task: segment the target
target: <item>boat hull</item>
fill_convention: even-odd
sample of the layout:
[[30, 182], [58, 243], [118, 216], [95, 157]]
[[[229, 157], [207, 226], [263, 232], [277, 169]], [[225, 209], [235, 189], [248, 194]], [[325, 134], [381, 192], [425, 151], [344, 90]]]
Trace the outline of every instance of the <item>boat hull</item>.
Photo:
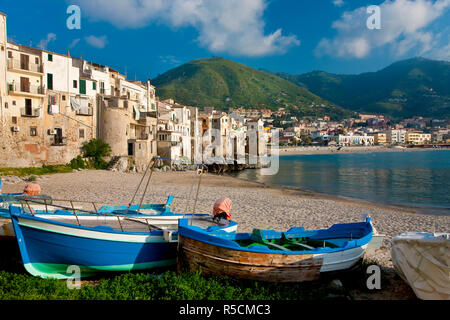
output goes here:
[[286, 282], [301, 282], [318, 280], [323, 273], [350, 269], [360, 262], [365, 252], [365, 246], [354, 248], [333, 253], [321, 254], [290, 254], [266, 253], [237, 250], [218, 246], [179, 235], [178, 260], [178, 269], [187, 268], [193, 270], [200, 270], [205, 274], [223, 275], [247, 279], [279, 283]]
[[[66, 214], [61, 214], [45, 213], [46, 212], [40, 214], [36, 212], [35, 217], [47, 219], [56, 221], [61, 220], [72, 220], [74, 224], [78, 221], [88, 221], [101, 223], [105, 223], [109, 221], [117, 221], [117, 216], [104, 214], [100, 215], [92, 214], [79, 214], [76, 216], [69, 212]], [[142, 221], [142, 218], [147, 218], [148, 224], [155, 226], [177, 226], [180, 218], [192, 216], [190, 215], [164, 214], [144, 215], [146, 214], [136, 215], [128, 214], [128, 216], [121, 216], [120, 220], [127, 219], [132, 220], [137, 217]], [[0, 209], [0, 240], [5, 239], [9, 239], [15, 237], [15, 234], [13, 226], [9, 213], [9, 209]], [[195, 216], [208, 216], [205, 214], [199, 214]]]
[[15, 236], [14, 229], [10, 218], [8, 218], [0, 217], [0, 239], [9, 240], [9, 239], [13, 239]]
[[30, 274], [44, 278], [67, 279], [74, 274], [68, 271], [68, 267], [74, 265], [80, 268], [80, 278], [89, 277], [107, 271], [121, 271], [144, 270], [159, 267], [171, 266], [176, 264], [176, 258], [177, 242], [166, 242], [162, 231], [156, 231], [146, 234], [113, 232], [80, 227], [67, 224], [52, 222], [47, 222], [43, 219], [12, 215], [12, 219], [24, 266]]

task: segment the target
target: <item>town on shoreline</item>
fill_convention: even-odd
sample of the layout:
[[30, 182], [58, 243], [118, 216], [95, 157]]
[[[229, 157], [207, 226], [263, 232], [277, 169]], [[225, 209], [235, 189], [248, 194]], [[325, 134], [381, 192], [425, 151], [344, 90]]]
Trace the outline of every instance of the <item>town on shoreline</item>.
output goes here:
[[37, 167], [43, 165], [67, 164], [81, 155], [81, 146], [93, 139], [101, 139], [111, 147], [110, 160], [118, 169], [125, 170], [143, 171], [152, 158], [159, 157], [168, 165], [181, 164], [202, 164], [220, 166], [233, 170], [266, 166], [272, 150], [292, 146], [326, 146], [331, 152], [348, 150], [350, 146], [376, 146], [431, 145], [448, 146], [450, 142], [450, 120], [429, 119], [418, 117], [394, 123], [382, 115], [356, 114], [351, 118], [339, 120], [326, 115], [314, 117], [308, 116], [300, 118], [290, 113], [299, 106], [281, 106], [276, 110], [265, 108], [248, 108], [238, 107], [225, 111], [207, 107], [186, 106], [171, 99], [161, 100], [156, 96], [156, 89], [149, 80], [145, 82], [129, 80], [113, 68], [70, 56], [18, 44], [8, 41], [5, 14], [0, 13], [0, 76], [1, 80], [0, 91], [1, 129], [0, 134], [0, 167]]

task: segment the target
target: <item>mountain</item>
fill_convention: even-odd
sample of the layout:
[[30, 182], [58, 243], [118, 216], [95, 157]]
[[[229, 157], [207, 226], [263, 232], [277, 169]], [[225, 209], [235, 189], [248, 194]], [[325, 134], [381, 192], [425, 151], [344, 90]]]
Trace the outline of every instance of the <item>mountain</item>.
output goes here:
[[273, 73], [291, 82], [307, 89], [315, 94], [340, 106], [355, 111], [385, 114], [395, 117], [402, 118], [416, 116], [443, 118], [450, 118], [450, 62], [429, 60], [422, 58], [415, 58], [397, 62], [377, 72], [365, 73], [357, 75], [341, 75], [318, 71], [300, 75], [292, 75], [284, 73]]
[[162, 99], [171, 98], [182, 104], [201, 107], [212, 106], [218, 109], [223, 109], [231, 107], [265, 107], [275, 109], [281, 107], [298, 106], [296, 114], [303, 115], [323, 115], [328, 114], [335, 118], [341, 118], [351, 113], [323, 99], [304, 88], [270, 73], [252, 68], [248, 66], [226, 59], [215, 57], [214, 58], [194, 60], [168, 71], [152, 80], [152, 84], [156, 86], [156, 94]]

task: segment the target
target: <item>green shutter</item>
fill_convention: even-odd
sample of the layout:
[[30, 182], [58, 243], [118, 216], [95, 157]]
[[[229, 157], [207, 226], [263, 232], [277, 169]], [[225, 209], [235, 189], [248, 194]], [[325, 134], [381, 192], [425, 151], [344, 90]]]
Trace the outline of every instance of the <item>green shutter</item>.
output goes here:
[[53, 61], [53, 57], [52, 54], [48, 54], [48, 61]]
[[94, 80], [92, 84], [93, 84], [93, 90], [96, 90], [96, 83]]
[[47, 88], [51, 90], [53, 89], [53, 74], [48, 73], [47, 76]]
[[80, 78], [80, 86], [79, 90], [80, 94], [86, 94], [86, 80], [81, 80]]

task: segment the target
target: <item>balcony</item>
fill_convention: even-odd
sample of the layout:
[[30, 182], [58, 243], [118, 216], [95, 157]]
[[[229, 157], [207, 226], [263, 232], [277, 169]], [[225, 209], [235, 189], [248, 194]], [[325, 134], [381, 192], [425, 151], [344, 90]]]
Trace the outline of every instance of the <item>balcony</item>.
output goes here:
[[76, 111], [76, 115], [88, 116], [92, 116], [93, 114], [93, 108], [91, 107], [87, 107], [89, 108], [81, 108]]
[[52, 144], [51, 142], [51, 146], [65, 146], [66, 144], [66, 137], [62, 137], [57, 135], [55, 135]]
[[43, 86], [39, 86], [27, 84], [23, 84], [19, 85], [14, 83], [8, 83], [8, 93], [11, 94], [17, 95], [34, 96], [44, 96], [45, 94], [45, 89]]
[[140, 134], [137, 138], [137, 140], [148, 140], [149, 138], [149, 134], [145, 134], [144, 133]]
[[43, 74], [43, 67], [41, 64], [37, 64], [23, 61], [16, 59], [9, 58], [8, 61], [8, 70], [22, 72], [22, 73], [33, 74]]
[[20, 109], [22, 118], [23, 117], [40, 117], [41, 112], [41, 108], [30, 108], [24, 107]]

